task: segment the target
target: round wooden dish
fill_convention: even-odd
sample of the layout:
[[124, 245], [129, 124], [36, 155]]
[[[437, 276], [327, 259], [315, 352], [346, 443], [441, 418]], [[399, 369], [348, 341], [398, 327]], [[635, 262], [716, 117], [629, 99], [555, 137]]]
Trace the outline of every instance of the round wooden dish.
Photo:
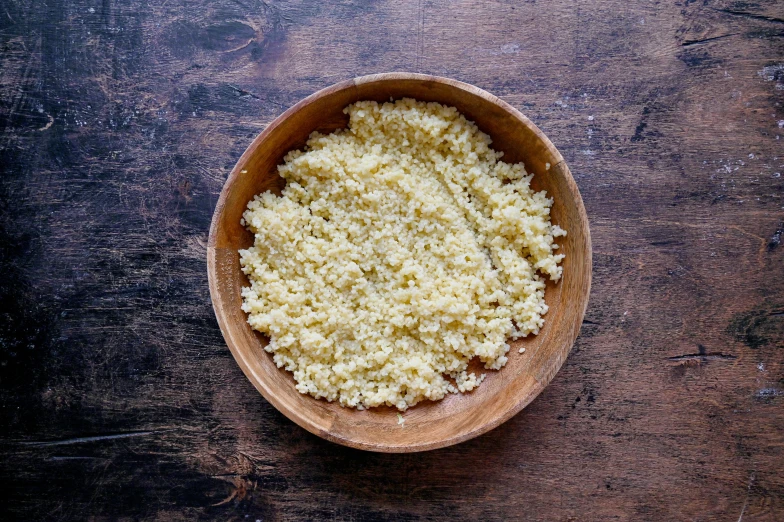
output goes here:
[[[503, 423], [532, 401], [552, 379], [566, 358], [581, 327], [591, 284], [591, 244], [588, 222], [579, 191], [562, 156], [542, 132], [516, 109], [481, 89], [454, 80], [418, 74], [394, 73], [367, 76], [333, 85], [306, 98], [274, 120], [245, 151], [225, 183], [212, 220], [208, 246], [208, 272], [211, 297], [221, 331], [238, 364], [260, 393], [287, 417], [309, 431], [328, 440], [356, 448], [386, 452], [411, 452], [440, 448], [475, 437]], [[524, 162], [528, 171], [534, 173], [533, 187], [546, 190], [554, 202], [551, 213], [552, 221], [568, 231], [567, 237], [558, 241], [565, 256], [562, 279], [557, 284], [547, 283], [546, 300], [550, 308], [541, 333], [513, 343], [507, 365], [499, 371], [490, 371], [482, 385], [469, 394], [451, 394], [441, 401], [421, 403], [404, 413], [405, 424], [398, 424], [397, 409], [383, 408], [359, 411], [297, 393], [292, 375], [274, 365], [270, 354], [264, 351], [267, 339], [250, 328], [241, 307], [241, 288], [249, 284], [240, 268], [238, 250], [252, 245], [253, 235], [240, 225], [241, 215], [254, 195], [270, 190], [278, 193], [284, 184], [276, 169], [288, 151], [303, 147], [311, 131], [326, 133], [346, 126], [349, 118], [341, 112], [348, 105], [359, 100], [385, 101], [407, 97], [454, 106], [493, 138], [493, 149], [503, 151], [505, 162]]]

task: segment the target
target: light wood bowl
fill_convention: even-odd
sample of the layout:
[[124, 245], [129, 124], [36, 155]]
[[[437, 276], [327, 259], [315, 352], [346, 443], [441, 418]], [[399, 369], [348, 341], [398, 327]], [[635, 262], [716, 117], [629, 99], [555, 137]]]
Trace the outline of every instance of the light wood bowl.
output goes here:
[[[291, 420], [322, 438], [356, 448], [385, 452], [411, 452], [434, 449], [462, 442], [488, 431], [509, 419], [532, 401], [552, 379], [565, 360], [579, 332], [588, 300], [591, 280], [591, 243], [588, 222], [580, 193], [561, 154], [533, 123], [511, 106], [483, 90], [458, 81], [419, 74], [389, 73], [362, 77], [330, 86], [304, 99], [275, 119], [250, 145], [231, 172], [223, 188], [211, 224], [208, 247], [208, 271], [211, 296], [220, 328], [234, 357], [246, 376], [268, 401]], [[553, 201], [551, 220], [569, 232], [559, 243], [565, 256], [562, 279], [557, 284], [547, 283], [546, 301], [550, 308], [541, 333], [512, 343], [507, 365], [499, 371], [489, 371], [486, 380], [470, 394], [450, 394], [439, 402], [423, 402], [405, 412], [403, 425], [398, 424], [397, 410], [385, 407], [360, 411], [298, 393], [291, 373], [277, 368], [264, 348], [268, 339], [251, 329], [241, 308], [241, 287], [250, 285], [240, 268], [238, 250], [252, 245], [253, 235], [240, 225], [241, 215], [254, 195], [270, 190], [278, 193], [284, 184], [276, 169], [288, 151], [303, 147], [311, 131], [326, 133], [347, 126], [348, 118], [342, 111], [348, 105], [359, 100], [387, 101], [407, 97], [454, 106], [493, 138], [493, 149], [503, 151], [505, 162], [524, 162], [527, 170], [535, 174], [532, 183], [535, 189], [545, 189]]]

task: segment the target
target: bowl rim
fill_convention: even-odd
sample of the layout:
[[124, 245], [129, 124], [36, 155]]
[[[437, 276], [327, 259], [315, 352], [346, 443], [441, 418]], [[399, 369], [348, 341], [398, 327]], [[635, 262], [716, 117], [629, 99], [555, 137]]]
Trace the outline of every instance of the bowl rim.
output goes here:
[[476, 86], [455, 79], [418, 73], [400, 72], [388, 72], [361, 76], [327, 86], [302, 99], [275, 118], [251, 142], [238, 160], [224, 183], [211, 220], [207, 248], [208, 281], [212, 306], [223, 337], [234, 358], [247, 378], [265, 399], [290, 420], [311, 433], [335, 443], [358, 449], [391, 453], [406, 453], [438, 449], [469, 440], [496, 428], [518, 413], [534, 400], [553, 379], [565, 362], [580, 331], [579, 326], [575, 328], [567, 349], [544, 378], [538, 379], [534, 390], [521, 398], [493, 419], [464, 433], [460, 433], [426, 442], [398, 445], [365, 442], [341, 436], [318, 427], [307, 415], [283, 406], [272, 388], [251, 370], [242, 352], [238, 349], [228, 326], [228, 320], [215, 304], [218, 297], [216, 257], [216, 241], [219, 223], [230, 191], [248, 159], [273, 131], [292, 115], [317, 100], [333, 93], [368, 83], [408, 80], [445, 84], [482, 98], [498, 106], [520, 121], [532, 131], [558, 162], [550, 167], [560, 166], [578, 213], [585, 241], [585, 251], [586, 281], [581, 285], [584, 289], [584, 301], [575, 324], [581, 324], [588, 306], [592, 281], [592, 243], [588, 218], [580, 192], [562, 155], [545, 134], [527, 117], [507, 102]]

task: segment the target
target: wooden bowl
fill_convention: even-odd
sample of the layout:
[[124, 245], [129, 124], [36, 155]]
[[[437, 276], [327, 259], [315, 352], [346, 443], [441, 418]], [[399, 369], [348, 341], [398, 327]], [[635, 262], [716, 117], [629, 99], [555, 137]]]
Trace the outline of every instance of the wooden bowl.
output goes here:
[[[503, 423], [531, 402], [553, 378], [567, 356], [579, 332], [588, 300], [591, 280], [591, 244], [588, 222], [580, 193], [561, 154], [533, 123], [511, 106], [479, 88], [453, 80], [419, 74], [393, 73], [365, 76], [328, 87], [304, 99], [275, 119], [250, 145], [231, 172], [223, 188], [211, 224], [208, 247], [208, 274], [212, 301], [222, 333], [239, 366], [262, 395], [284, 415], [307, 430], [330, 441], [361, 449], [385, 452], [413, 452], [443, 447], [473, 438]], [[241, 287], [250, 285], [240, 268], [238, 250], [252, 245], [254, 236], [240, 225], [241, 215], [254, 195], [270, 190], [278, 193], [284, 184], [276, 169], [288, 151], [303, 147], [311, 131], [326, 133], [347, 126], [348, 118], [342, 111], [348, 105], [359, 100], [387, 101], [407, 97], [454, 106], [493, 138], [493, 149], [503, 151], [505, 162], [524, 162], [527, 170], [535, 174], [532, 183], [535, 189], [545, 189], [553, 201], [551, 220], [569, 232], [559, 243], [564, 254], [563, 277], [557, 284], [547, 283], [546, 301], [550, 308], [541, 333], [512, 343], [507, 365], [499, 371], [489, 371], [486, 380], [470, 394], [450, 394], [440, 402], [422, 402], [404, 413], [405, 424], [398, 424], [397, 410], [385, 407], [360, 411], [298, 393], [291, 373], [275, 367], [271, 355], [263, 350], [268, 339], [251, 329], [241, 308]]]

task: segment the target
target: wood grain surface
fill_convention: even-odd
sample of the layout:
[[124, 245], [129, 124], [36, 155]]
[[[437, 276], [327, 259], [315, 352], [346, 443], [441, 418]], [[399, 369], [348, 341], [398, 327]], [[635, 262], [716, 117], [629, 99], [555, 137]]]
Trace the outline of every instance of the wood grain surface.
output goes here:
[[[750, 520], [779, 521], [784, 518], [784, 153], [784, 12], [780, 2], [690, 1], [345, 1], [325, 2], [232, 0], [98, 1], [6, 0], [0, 6], [0, 456], [1, 518], [26, 520], [205, 519], [236, 520]], [[207, 231], [220, 188], [240, 154], [268, 122], [304, 96], [340, 80], [396, 69], [453, 77], [488, 90], [530, 117], [560, 149], [578, 182], [591, 222], [594, 273], [591, 300], [578, 342], [552, 384], [521, 414], [483, 436], [453, 447], [414, 455], [372, 454], [331, 444], [299, 428], [265, 402], [243, 375], [225, 346], [211, 309], [205, 268]]]

